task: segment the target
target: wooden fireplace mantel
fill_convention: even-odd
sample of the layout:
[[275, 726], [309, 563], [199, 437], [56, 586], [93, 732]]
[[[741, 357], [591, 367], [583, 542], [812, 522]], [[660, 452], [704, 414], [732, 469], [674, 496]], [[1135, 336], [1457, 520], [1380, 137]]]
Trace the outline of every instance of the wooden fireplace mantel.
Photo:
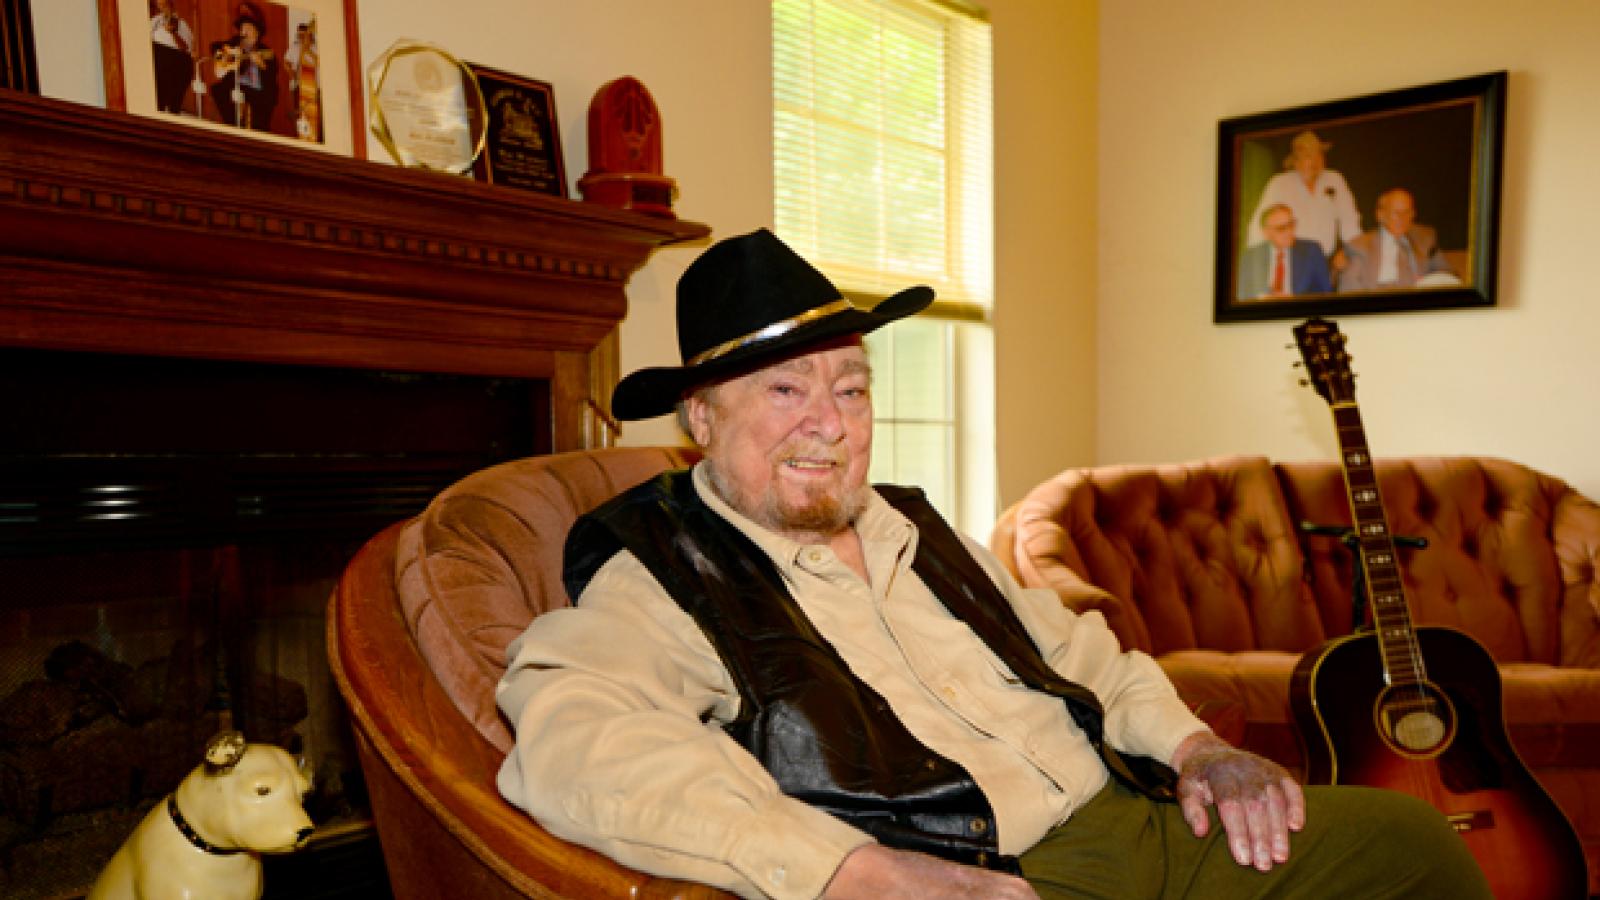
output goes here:
[[706, 237], [706, 226], [369, 162], [0, 89], [0, 346], [343, 367], [549, 379], [554, 450], [572, 449], [604, 442], [589, 403], [605, 410], [616, 373], [614, 329], [626, 313], [625, 284], [656, 246]]

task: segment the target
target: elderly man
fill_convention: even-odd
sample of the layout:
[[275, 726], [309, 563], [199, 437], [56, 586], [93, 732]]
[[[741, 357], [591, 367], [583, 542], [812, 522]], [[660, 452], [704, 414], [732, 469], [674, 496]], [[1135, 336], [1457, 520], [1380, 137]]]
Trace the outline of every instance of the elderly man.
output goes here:
[[916, 490], [866, 484], [872, 428], [871, 369], [860, 335], [926, 307], [933, 292], [911, 287], [870, 310], [859, 308], [765, 229], [716, 244], [688, 268], [678, 286], [679, 366], [634, 371], [617, 386], [612, 407], [625, 420], [678, 412], [705, 457], [698, 466], [637, 486], [578, 522], [567, 540], [565, 582], [577, 605], [540, 616], [513, 645], [498, 700], [519, 736], [498, 780], [503, 794], [554, 833], [652, 873], [715, 884], [747, 897], [826, 898], [1266, 896], [1487, 897], [1471, 855], [1437, 812], [1404, 794], [1357, 788], [1300, 788], [1279, 766], [1226, 745], [1190, 713], [1150, 657], [1122, 651], [1099, 613], [1071, 614], [1050, 591], [1023, 591], [980, 546], [956, 536]]
[[1337, 269], [1343, 262], [1336, 254], [1341, 241], [1348, 242], [1361, 234], [1360, 216], [1345, 178], [1339, 172], [1326, 168], [1326, 155], [1333, 145], [1324, 141], [1314, 132], [1307, 130], [1296, 135], [1291, 142], [1290, 152], [1283, 161], [1284, 170], [1269, 179], [1253, 212], [1246, 244], [1253, 245], [1268, 239], [1260, 226], [1262, 215], [1268, 208], [1280, 204], [1289, 206], [1298, 222], [1301, 235], [1318, 243], [1333, 268]]
[[1317, 242], [1297, 238], [1294, 212], [1285, 203], [1269, 207], [1263, 212], [1260, 223], [1268, 239], [1266, 243], [1247, 247], [1241, 256], [1237, 279], [1237, 299], [1246, 300], [1332, 292], [1328, 264]]
[[1424, 277], [1433, 276], [1431, 282], [1460, 284], [1438, 246], [1436, 232], [1432, 227], [1415, 223], [1416, 211], [1414, 198], [1408, 190], [1396, 187], [1384, 192], [1378, 199], [1375, 212], [1379, 227], [1364, 233], [1346, 246], [1348, 264], [1338, 277], [1338, 290], [1342, 292], [1414, 288]]

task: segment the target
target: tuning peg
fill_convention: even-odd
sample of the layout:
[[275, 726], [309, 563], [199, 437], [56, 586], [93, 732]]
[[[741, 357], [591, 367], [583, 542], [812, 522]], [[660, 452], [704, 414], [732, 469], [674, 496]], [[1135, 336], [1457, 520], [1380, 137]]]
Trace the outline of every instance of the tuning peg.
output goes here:
[[1310, 386], [1310, 381], [1303, 378], [1298, 380], [1298, 384], [1303, 387]]
[[1291, 368], [1303, 368], [1304, 364], [1303, 361], [1297, 360], [1291, 363]]

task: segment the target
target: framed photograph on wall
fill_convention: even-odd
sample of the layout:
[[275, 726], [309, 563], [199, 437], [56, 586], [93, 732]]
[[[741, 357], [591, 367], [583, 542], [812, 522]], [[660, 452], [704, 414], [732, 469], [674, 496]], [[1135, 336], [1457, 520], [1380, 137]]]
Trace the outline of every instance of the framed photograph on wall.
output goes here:
[[98, 0], [107, 107], [346, 156], [365, 157], [365, 136], [355, 0]]
[[1496, 72], [1436, 84], [1223, 120], [1220, 124], [1214, 321], [1223, 322], [1488, 305], [1495, 303], [1506, 72]]

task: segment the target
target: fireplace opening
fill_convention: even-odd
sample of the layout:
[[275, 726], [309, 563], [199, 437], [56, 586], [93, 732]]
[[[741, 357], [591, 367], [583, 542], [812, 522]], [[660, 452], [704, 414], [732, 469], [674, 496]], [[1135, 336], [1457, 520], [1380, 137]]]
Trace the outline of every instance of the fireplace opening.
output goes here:
[[318, 832], [306, 851], [268, 862], [268, 897], [381, 896], [386, 888], [348, 721], [325, 660], [325, 605], [340, 572], [362, 543], [383, 526], [417, 511], [442, 488], [482, 466], [550, 449], [548, 388], [542, 381], [35, 351], [0, 352], [0, 394], [7, 420], [0, 444], [0, 895], [19, 898], [79, 897], [146, 811], [198, 764], [207, 738], [226, 725], [304, 756], [315, 774], [306, 805]]

